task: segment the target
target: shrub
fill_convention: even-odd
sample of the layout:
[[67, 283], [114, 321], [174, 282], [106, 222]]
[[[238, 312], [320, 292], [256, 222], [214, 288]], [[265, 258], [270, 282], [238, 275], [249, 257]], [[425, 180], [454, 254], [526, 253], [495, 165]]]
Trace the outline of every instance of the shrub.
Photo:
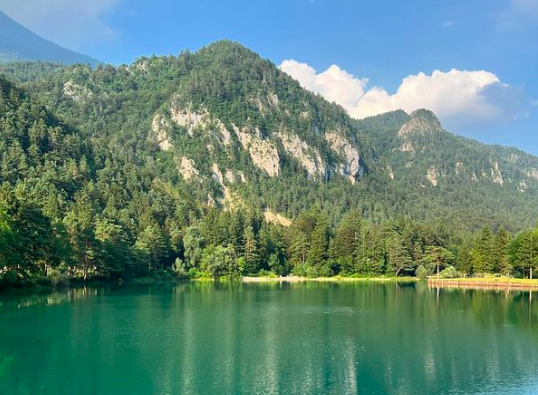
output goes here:
[[415, 274], [418, 279], [425, 280], [430, 275], [430, 271], [427, 269], [422, 265], [420, 265], [416, 270]]
[[449, 266], [440, 273], [440, 278], [447, 279], [455, 278], [459, 277], [459, 273], [458, 272], [453, 266]]
[[63, 273], [57, 270], [53, 269], [48, 272], [48, 277], [51, 281], [54, 286], [60, 287], [64, 287], [69, 285], [69, 278]]
[[271, 271], [268, 271], [264, 269], [261, 269], [258, 274], [258, 277], [264, 277], [273, 278], [277, 278], [278, 276], [277, 274]]

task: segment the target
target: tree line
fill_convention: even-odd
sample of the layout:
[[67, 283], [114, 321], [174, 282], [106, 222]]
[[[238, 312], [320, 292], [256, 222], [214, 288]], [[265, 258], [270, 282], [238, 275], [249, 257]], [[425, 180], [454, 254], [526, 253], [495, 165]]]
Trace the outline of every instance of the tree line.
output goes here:
[[51, 220], [35, 205], [11, 193], [5, 187], [0, 190], [0, 266], [4, 285], [31, 280], [47, 282], [68, 278], [81, 281], [94, 279], [115, 280], [144, 276], [177, 276], [185, 278], [212, 278], [267, 275], [332, 276], [419, 276], [439, 275], [445, 277], [495, 275], [531, 277], [538, 266], [538, 228], [524, 230], [513, 236], [502, 228], [494, 231], [488, 225], [465, 238], [451, 234], [439, 224], [420, 223], [404, 217], [378, 225], [369, 222], [357, 211], [351, 211], [333, 227], [327, 214], [317, 209], [301, 213], [289, 228], [265, 222], [261, 213], [212, 209], [200, 217], [189, 220], [183, 227], [171, 222], [162, 225], [151, 221], [133, 238], [120, 222], [93, 206], [90, 196], [78, 195], [74, 206], [61, 221]]

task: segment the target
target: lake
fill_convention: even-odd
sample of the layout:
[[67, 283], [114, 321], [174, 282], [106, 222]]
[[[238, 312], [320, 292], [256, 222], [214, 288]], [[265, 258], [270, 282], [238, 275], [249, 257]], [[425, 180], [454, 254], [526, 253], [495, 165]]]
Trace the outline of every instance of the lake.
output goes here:
[[520, 291], [502, 292], [478, 290], [430, 289], [424, 284], [371, 283], [365, 282], [335, 283], [296, 283], [220, 284], [191, 282], [179, 284], [70, 289], [47, 294], [0, 295], [0, 394], [5, 395], [26, 394], [76, 395], [255, 394], [538, 394], [538, 294]]

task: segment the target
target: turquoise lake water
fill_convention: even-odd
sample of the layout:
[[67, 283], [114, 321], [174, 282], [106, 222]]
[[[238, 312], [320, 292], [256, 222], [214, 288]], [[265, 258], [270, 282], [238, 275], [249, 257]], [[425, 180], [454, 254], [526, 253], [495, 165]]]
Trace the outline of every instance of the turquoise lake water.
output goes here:
[[123, 286], [100, 288], [80, 288], [39, 295], [0, 295], [0, 394], [103, 395], [228, 394], [472, 394], [517, 395], [538, 394], [538, 293], [429, 289], [425, 284], [313, 283], [303, 284], [239, 284], [183, 283], [175, 285]]

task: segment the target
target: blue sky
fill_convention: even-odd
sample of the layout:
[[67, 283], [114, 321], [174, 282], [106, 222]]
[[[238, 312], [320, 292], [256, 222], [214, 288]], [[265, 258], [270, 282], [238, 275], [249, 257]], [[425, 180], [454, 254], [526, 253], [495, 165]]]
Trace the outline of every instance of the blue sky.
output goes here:
[[238, 41], [279, 65], [288, 60], [282, 67], [307, 87], [343, 105], [357, 118], [399, 106], [409, 111], [418, 106], [427, 106], [435, 110], [449, 130], [487, 142], [516, 146], [538, 155], [538, 0], [375, 0], [199, 0], [195, 1], [147, 0], [0, 0], [0, 9], [46, 38], [114, 64], [127, 63], [142, 55], [161, 54], [176, 54], [185, 47], [194, 50], [215, 40], [226, 38]]

